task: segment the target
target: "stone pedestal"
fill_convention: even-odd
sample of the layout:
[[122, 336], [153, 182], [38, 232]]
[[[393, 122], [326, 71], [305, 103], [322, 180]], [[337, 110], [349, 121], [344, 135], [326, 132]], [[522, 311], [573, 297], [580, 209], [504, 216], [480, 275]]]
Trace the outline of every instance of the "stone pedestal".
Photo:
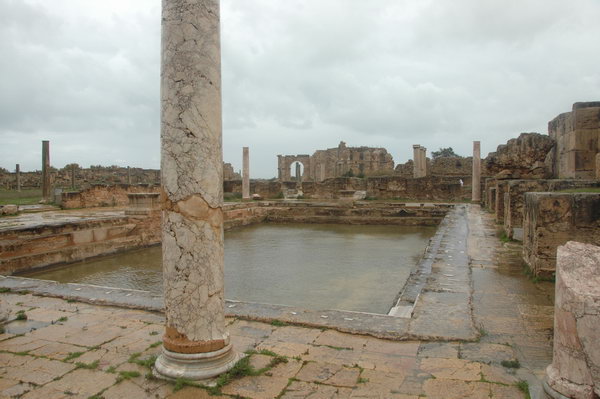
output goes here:
[[242, 197], [245, 201], [250, 199], [250, 189], [249, 156], [249, 147], [243, 147], [243, 168], [242, 191]]
[[49, 141], [44, 140], [42, 143], [42, 197], [45, 202], [49, 202], [51, 200], [50, 175], [50, 162], [49, 145]]
[[133, 216], [138, 215], [148, 215], [152, 213], [160, 210], [159, 193], [128, 193], [129, 206], [124, 214]]
[[473, 141], [473, 159], [472, 163], [473, 167], [472, 176], [472, 202], [479, 203], [481, 200], [481, 168], [480, 145], [480, 141]]
[[547, 378], [544, 385], [546, 391], [552, 398], [561, 397], [557, 393], [572, 399], [594, 399], [600, 396], [600, 247], [571, 241], [558, 248], [556, 283], [553, 362], [546, 370]]
[[218, 0], [163, 0], [162, 23], [161, 123], [162, 243], [166, 329], [163, 339], [163, 350], [155, 364], [155, 375], [167, 378], [203, 379], [213, 377], [232, 368], [239, 358], [232, 348], [228, 331], [225, 326], [223, 284], [224, 245], [223, 220], [223, 188], [220, 33], [220, 9]]

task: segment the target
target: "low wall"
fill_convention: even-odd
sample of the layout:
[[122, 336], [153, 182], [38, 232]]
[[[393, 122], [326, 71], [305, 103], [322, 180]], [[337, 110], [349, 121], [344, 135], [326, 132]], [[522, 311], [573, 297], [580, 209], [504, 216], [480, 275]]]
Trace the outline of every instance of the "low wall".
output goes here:
[[7, 275], [57, 264], [74, 262], [93, 257], [156, 244], [160, 242], [160, 212], [153, 212], [150, 216], [137, 217], [127, 216], [115, 216], [91, 219], [87, 218], [75, 221], [39, 225], [0, 231], [0, 274]]
[[536, 276], [550, 276], [556, 271], [556, 252], [558, 247], [569, 241], [577, 241], [590, 244], [600, 245], [600, 194], [572, 193], [525, 193], [525, 200], [523, 230], [523, 254], [525, 262]]
[[87, 208], [109, 206], [127, 206], [129, 202], [128, 194], [133, 193], [156, 193], [160, 191], [160, 186], [145, 184], [135, 185], [120, 184], [116, 185], [94, 185], [87, 189], [75, 192], [62, 192], [62, 202], [61, 206], [65, 209]]
[[445, 206], [410, 206], [400, 203], [391, 203], [349, 202], [348, 204], [330, 203], [303, 203], [277, 204], [269, 207], [266, 217], [266, 222], [285, 223], [324, 223], [347, 224], [363, 224], [418, 226], [437, 226], [446, 214], [449, 208]]
[[[302, 189], [303, 197], [309, 199], [326, 199], [330, 200], [344, 198], [348, 191], [367, 191], [367, 197], [384, 200], [391, 199], [442, 201], [457, 201], [470, 199], [471, 193], [471, 174], [462, 176], [429, 176], [417, 179], [409, 177], [395, 176], [370, 177], [366, 178], [343, 177], [327, 179], [321, 182], [302, 182]], [[296, 182], [287, 182], [265, 181], [251, 181], [250, 188], [250, 193], [259, 195], [266, 200], [281, 197], [283, 192], [288, 189], [295, 189], [297, 186]], [[241, 193], [241, 181], [225, 181], [224, 186], [224, 193]]]
[[581, 188], [600, 187], [600, 181], [590, 180], [564, 180], [560, 179], [544, 180], [512, 180], [508, 181], [504, 198], [504, 205], [503, 220], [505, 232], [509, 238], [514, 238], [515, 229], [521, 229], [523, 225], [524, 194], [527, 192], [552, 192], [570, 189]]
[[[6, 275], [54, 265], [74, 262], [96, 256], [105, 255], [160, 243], [161, 237], [161, 213], [144, 208], [144, 212], [120, 211], [104, 212], [75, 220], [61, 221], [56, 212], [49, 218], [51, 222], [23, 227], [7, 228], [0, 230], [0, 275]], [[434, 226], [440, 222], [452, 205], [421, 206], [417, 204], [386, 203], [369, 201], [361, 202], [317, 203], [294, 201], [262, 201], [260, 202], [230, 203], [224, 205], [224, 229], [228, 230], [247, 225], [265, 222], [282, 223], [321, 223], [411, 225]]]

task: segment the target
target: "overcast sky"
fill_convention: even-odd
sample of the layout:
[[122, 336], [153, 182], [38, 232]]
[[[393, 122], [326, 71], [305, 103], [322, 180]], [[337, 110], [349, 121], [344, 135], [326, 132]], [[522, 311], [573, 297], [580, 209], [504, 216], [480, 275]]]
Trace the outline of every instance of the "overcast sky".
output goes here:
[[[596, 0], [245, 0], [221, 0], [223, 76], [224, 160], [240, 170], [242, 146], [250, 146], [252, 177], [274, 177], [277, 172], [276, 154], [300, 154], [337, 146], [342, 139], [350, 146], [386, 147], [398, 164], [412, 158], [412, 144], [423, 144], [429, 151], [449, 146], [462, 155], [469, 155], [473, 140], [481, 140], [483, 155], [523, 131], [547, 132], [547, 122], [558, 114], [570, 110], [573, 102], [600, 100], [600, 1]], [[18, 162], [23, 170], [41, 169], [41, 140], [51, 140], [51, 164], [58, 168], [74, 161], [85, 167], [98, 164], [158, 168], [160, 160], [159, 135], [159, 92], [160, 0], [0, 0], [0, 166], [12, 170]]]

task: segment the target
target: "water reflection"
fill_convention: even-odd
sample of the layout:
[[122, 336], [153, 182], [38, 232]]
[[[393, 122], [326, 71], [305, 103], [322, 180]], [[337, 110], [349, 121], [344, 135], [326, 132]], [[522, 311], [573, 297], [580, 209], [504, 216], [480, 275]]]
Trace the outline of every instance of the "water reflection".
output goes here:
[[[339, 309], [381, 313], [386, 313], [409, 274], [411, 269], [425, 249], [428, 239], [435, 233], [435, 228], [419, 227], [288, 224], [284, 225], [263, 224], [237, 229], [225, 234], [225, 298], [247, 301], [291, 305], [314, 309]], [[161, 257], [160, 246], [90, 261], [83, 262], [63, 268], [27, 275], [31, 277], [67, 282], [74, 282], [117, 287], [147, 290], [157, 293], [162, 292]]]

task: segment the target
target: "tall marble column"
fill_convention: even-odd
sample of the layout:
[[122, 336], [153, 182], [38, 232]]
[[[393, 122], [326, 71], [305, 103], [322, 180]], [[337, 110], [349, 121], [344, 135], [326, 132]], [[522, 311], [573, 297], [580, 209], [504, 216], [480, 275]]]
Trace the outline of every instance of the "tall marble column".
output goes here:
[[421, 154], [420, 149], [420, 145], [413, 145], [413, 177], [416, 178], [421, 177], [420, 174], [420, 156]]
[[50, 174], [50, 160], [49, 145], [49, 141], [45, 140], [42, 143], [42, 197], [45, 202], [49, 202], [51, 199]]
[[21, 192], [21, 183], [20, 168], [20, 164], [16, 164], [15, 173], [16, 171], [16, 187], [17, 191]]
[[243, 147], [243, 168], [242, 191], [242, 198], [246, 200], [250, 199], [250, 180], [249, 175], [250, 177], [249, 168], [249, 147]]
[[481, 199], [481, 169], [480, 146], [480, 141], [473, 141], [473, 159], [472, 164], [473, 168], [472, 175], [472, 202], [480, 203]]
[[426, 154], [427, 150], [425, 147], [421, 147], [421, 155], [420, 162], [421, 160], [421, 165], [420, 169], [421, 175], [420, 177], [426, 177], [427, 173]]
[[155, 364], [155, 375], [171, 378], [186, 378], [196, 380], [210, 378], [229, 370], [240, 357], [233, 350], [225, 324], [223, 287], [224, 245], [223, 220], [223, 190], [220, 28], [220, 13], [219, 0], [162, 0], [161, 131], [162, 246], [166, 327], [163, 339], [163, 349]]

